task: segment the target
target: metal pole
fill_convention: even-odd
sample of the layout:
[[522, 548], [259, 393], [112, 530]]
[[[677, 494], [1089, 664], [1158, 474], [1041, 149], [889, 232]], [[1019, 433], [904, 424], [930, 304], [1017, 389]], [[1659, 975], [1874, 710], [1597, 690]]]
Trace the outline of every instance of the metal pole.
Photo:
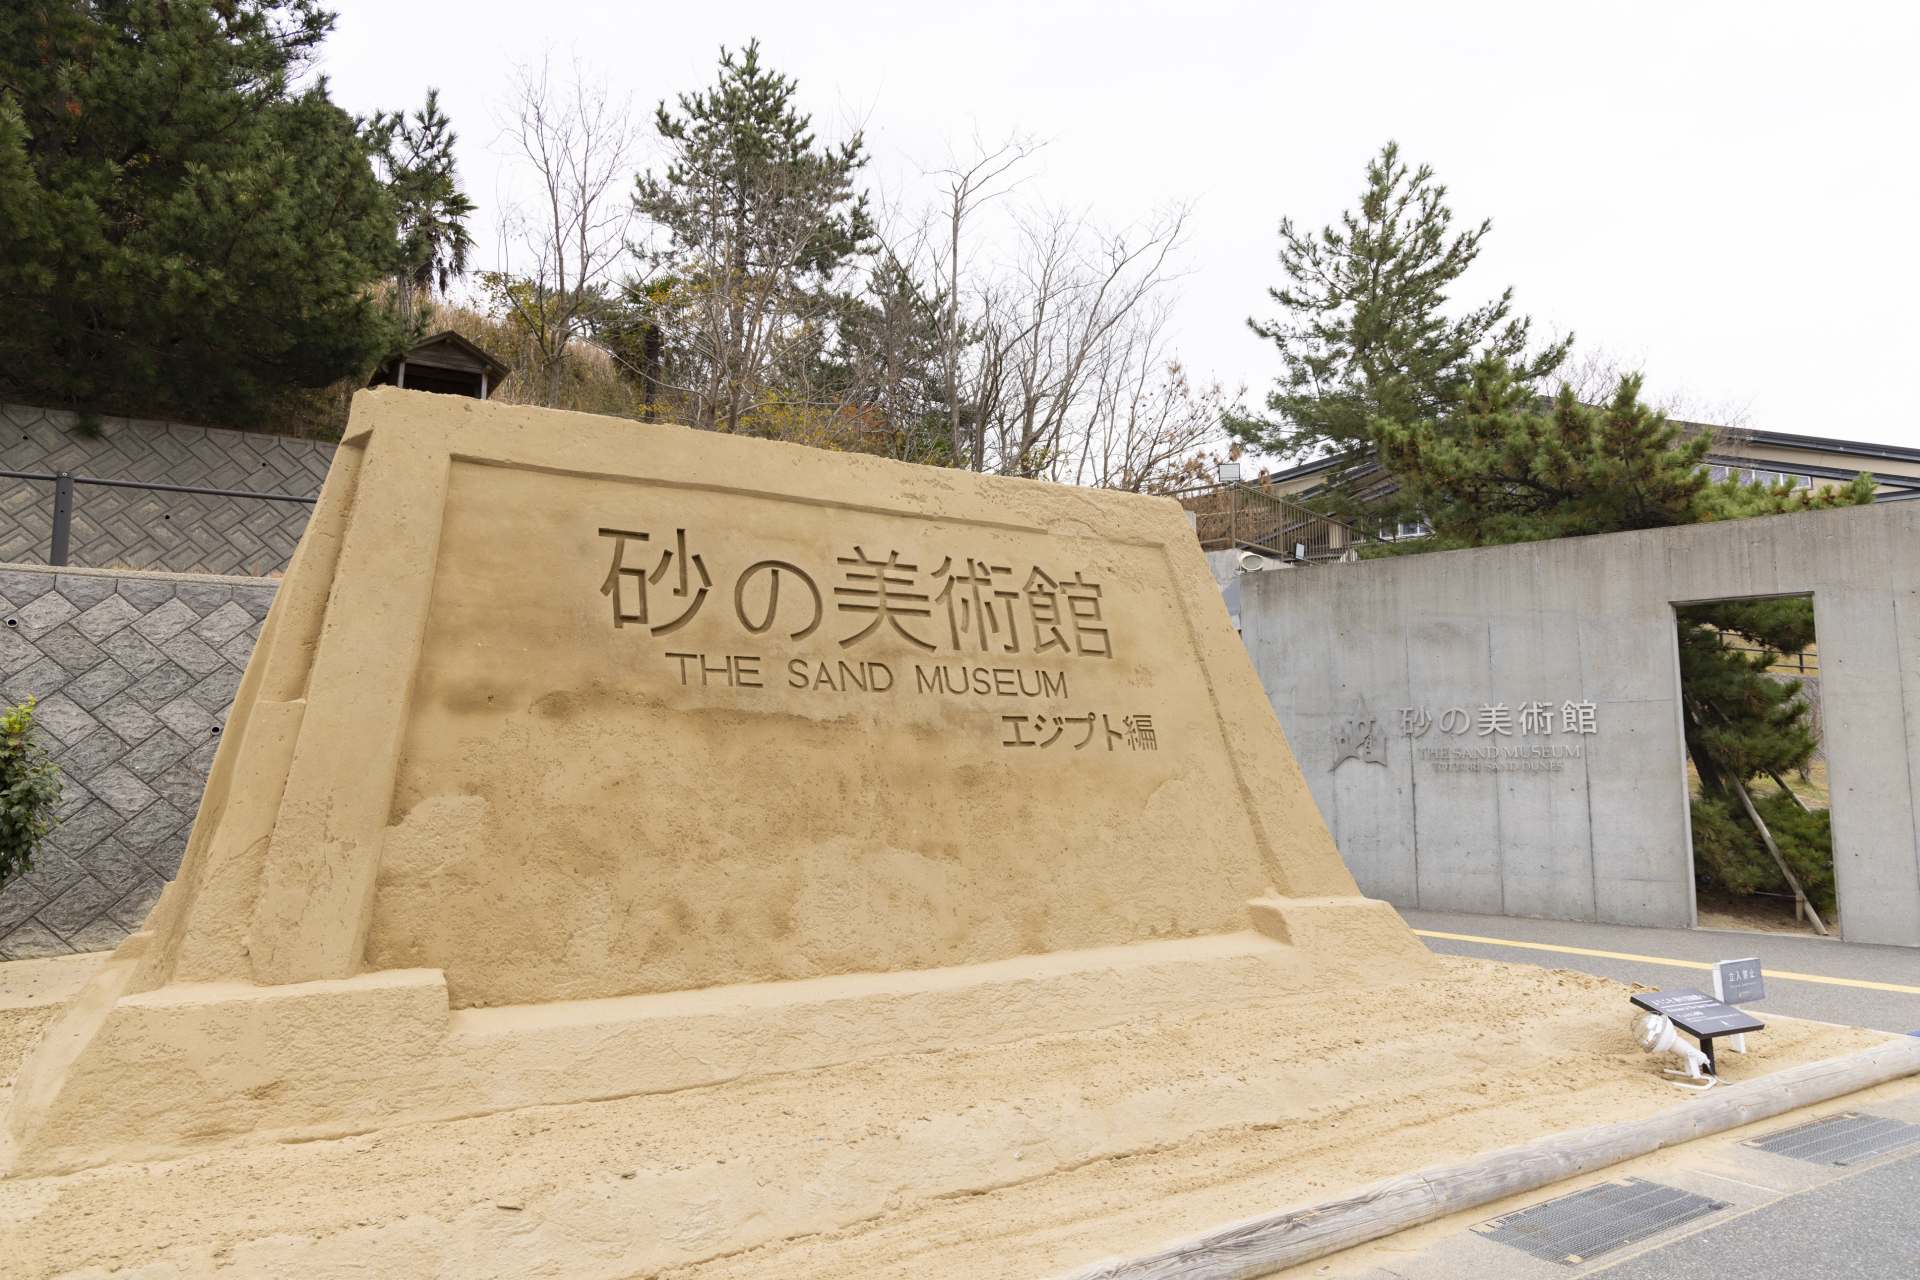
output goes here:
[[1768, 769], [1768, 775], [1803, 813], [1811, 813], [1810, 809], [1787, 784], [1780, 774]]
[[1730, 780], [1750, 821], [1757, 829], [1766, 848], [1806, 912], [1808, 921], [1819, 936], [1828, 936], [1827, 928], [1799, 882], [1789, 867], [1767, 826], [1755, 807], [1744, 785], [1737, 776], [1730, 776]]
[[70, 472], [56, 472], [49, 563], [53, 566], [65, 566], [69, 560], [70, 527], [74, 496], [74, 482]]

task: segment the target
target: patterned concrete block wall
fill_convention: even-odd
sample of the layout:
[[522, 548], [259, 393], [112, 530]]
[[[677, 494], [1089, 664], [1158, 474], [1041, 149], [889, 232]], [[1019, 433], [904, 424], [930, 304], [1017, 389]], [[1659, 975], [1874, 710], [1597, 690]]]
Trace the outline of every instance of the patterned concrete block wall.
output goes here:
[[31, 870], [0, 890], [0, 959], [21, 959], [111, 948], [141, 923], [163, 886], [178, 870], [222, 726], [275, 591], [275, 583], [248, 579], [0, 566], [0, 696], [12, 703], [34, 695], [45, 743], [63, 770], [62, 824]]
[[[0, 408], [0, 469], [49, 473], [306, 496], [317, 495], [335, 448], [332, 444], [255, 433], [122, 418], [102, 418], [97, 438], [82, 437], [71, 412], [5, 405]], [[312, 509], [306, 504], [190, 495], [77, 485], [70, 539], [70, 563], [81, 566], [263, 576], [283, 571]], [[51, 483], [0, 478], [0, 562], [46, 564], [50, 542], [53, 496]]]

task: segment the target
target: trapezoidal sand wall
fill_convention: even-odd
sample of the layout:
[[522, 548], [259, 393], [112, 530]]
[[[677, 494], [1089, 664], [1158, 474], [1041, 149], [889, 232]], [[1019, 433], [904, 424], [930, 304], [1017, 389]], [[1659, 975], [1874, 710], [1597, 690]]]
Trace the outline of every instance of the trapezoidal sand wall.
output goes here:
[[[834, 1043], [938, 1047], [991, 1022], [980, 992], [1024, 991], [1014, 1021], [1121, 1016], [1150, 990], [1164, 1003], [1351, 979], [1367, 957], [1420, 966], [1426, 954], [1387, 908], [1359, 897], [1268, 709], [1183, 515], [1172, 502], [945, 471], [685, 430], [383, 389], [365, 394], [242, 683], [181, 872], [149, 920], [25, 1066], [9, 1129], [24, 1168], [84, 1163], [114, 1151], [158, 1152], [236, 1132], [291, 1134], [688, 1084], [682, 1058], [619, 1048], [730, 1009], [751, 1022], [832, 1017], [826, 1041], [766, 1029], [784, 1048], [740, 1069], [807, 1065]], [[126, 1101], [126, 1081], [167, 1069], [175, 1091]], [[483, 1025], [470, 1017], [489, 1005], [527, 1010]]]
[[[359, 968], [444, 968], [459, 1003], [518, 1003], [967, 962], [1240, 928], [1247, 900], [1269, 887], [1304, 896], [1353, 890], [1264, 709], [1181, 516], [1171, 503], [959, 474], [669, 428], [383, 392], [363, 396], [348, 443], [364, 460], [329, 499], [313, 560], [289, 584], [289, 622], [318, 637], [277, 643], [263, 674], [306, 697], [251, 912], [203, 910], [188, 882], [176, 931], [183, 977], [277, 980], [348, 976]], [[223, 867], [216, 813], [206, 870]]]

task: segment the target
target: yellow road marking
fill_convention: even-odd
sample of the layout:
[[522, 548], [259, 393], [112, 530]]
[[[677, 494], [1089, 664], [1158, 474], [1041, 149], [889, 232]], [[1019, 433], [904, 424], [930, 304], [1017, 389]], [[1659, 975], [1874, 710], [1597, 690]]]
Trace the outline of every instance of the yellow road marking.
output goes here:
[[[1637, 954], [1419, 929], [1413, 933], [1422, 937], [1494, 946], [1627, 961], [1710, 971], [1714, 966], [1710, 963]], [[1766, 978], [1920, 995], [1920, 986], [1766, 969]]]

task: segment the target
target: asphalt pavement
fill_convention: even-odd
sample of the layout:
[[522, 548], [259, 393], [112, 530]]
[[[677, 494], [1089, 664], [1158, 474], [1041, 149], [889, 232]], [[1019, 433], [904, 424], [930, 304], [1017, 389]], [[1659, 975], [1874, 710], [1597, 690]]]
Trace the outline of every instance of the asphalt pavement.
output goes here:
[[1400, 913], [1436, 952], [1570, 969], [1659, 988], [1689, 985], [1711, 993], [1711, 963], [1758, 956], [1767, 974], [1767, 999], [1745, 1007], [1764, 1020], [1767, 1012], [1902, 1033], [1920, 1032], [1920, 949], [1868, 945], [1794, 934], [1702, 929], [1662, 929], [1409, 910]]
[[1587, 1273], [1608, 1280], [1727, 1280], [1731, 1277], [1855, 1280], [1910, 1280], [1920, 1273], [1920, 1153], [1878, 1164], [1808, 1190], [1782, 1197], [1611, 1266]]

